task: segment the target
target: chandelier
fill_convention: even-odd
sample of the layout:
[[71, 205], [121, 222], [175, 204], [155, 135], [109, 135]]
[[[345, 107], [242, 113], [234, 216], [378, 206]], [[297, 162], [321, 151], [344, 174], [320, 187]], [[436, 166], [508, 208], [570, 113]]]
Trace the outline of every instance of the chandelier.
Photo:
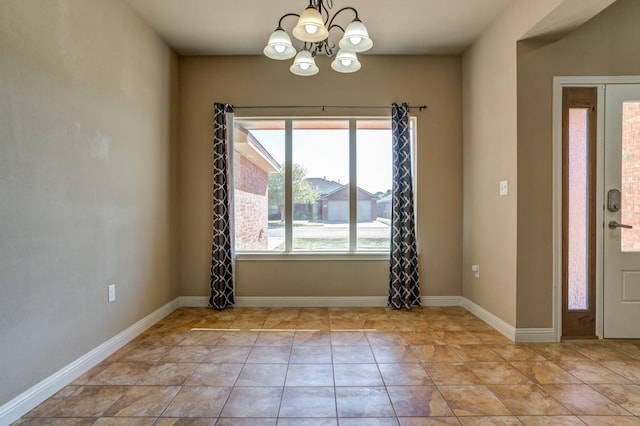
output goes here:
[[[344, 7], [331, 16], [330, 10], [333, 6], [333, 0], [310, 0], [308, 6], [301, 14], [289, 13], [282, 16], [275, 31], [271, 34], [268, 43], [263, 52], [269, 58], [279, 60], [295, 59], [289, 70], [294, 74], [302, 76], [309, 76], [317, 74], [319, 70], [315, 63], [315, 57], [319, 54], [333, 56], [337, 48], [337, 52], [331, 66], [335, 71], [343, 73], [351, 73], [357, 71], [361, 68], [361, 64], [358, 60], [357, 53], [364, 52], [370, 49], [374, 45], [365, 26], [359, 18], [357, 10], [352, 7]], [[297, 24], [292, 31], [293, 36], [304, 44], [299, 52], [292, 44], [290, 36], [282, 28], [283, 19], [294, 16], [299, 18]], [[344, 28], [334, 21], [344, 11], [352, 11], [356, 17]], [[340, 30], [343, 36], [337, 44], [331, 40], [331, 31]]]

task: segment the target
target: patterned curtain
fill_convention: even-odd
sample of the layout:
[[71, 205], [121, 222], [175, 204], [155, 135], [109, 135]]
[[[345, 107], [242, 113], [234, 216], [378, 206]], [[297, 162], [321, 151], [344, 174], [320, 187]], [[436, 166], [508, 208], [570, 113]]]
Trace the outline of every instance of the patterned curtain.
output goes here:
[[233, 243], [231, 236], [231, 207], [230, 198], [231, 194], [229, 166], [229, 146], [227, 126], [227, 113], [233, 113], [233, 107], [226, 104], [214, 103], [214, 135], [213, 198], [213, 239], [211, 257], [210, 284], [211, 292], [209, 304], [216, 309], [221, 310], [234, 304], [233, 259], [232, 251]]
[[411, 160], [411, 149], [409, 127], [409, 106], [405, 103], [399, 106], [395, 102], [392, 106], [392, 210], [391, 244], [389, 306], [399, 309], [414, 306], [420, 306], [420, 291], [418, 273], [418, 264], [415, 231]]

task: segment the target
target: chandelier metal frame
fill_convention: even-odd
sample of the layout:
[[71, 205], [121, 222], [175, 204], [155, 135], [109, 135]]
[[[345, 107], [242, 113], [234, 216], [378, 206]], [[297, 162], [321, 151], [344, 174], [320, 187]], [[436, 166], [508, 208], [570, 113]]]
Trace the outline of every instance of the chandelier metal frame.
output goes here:
[[[289, 70], [294, 74], [304, 76], [315, 75], [319, 70], [315, 63], [316, 56], [322, 53], [331, 58], [335, 53], [336, 57], [331, 66], [334, 70], [343, 73], [350, 73], [359, 70], [361, 65], [357, 58], [357, 53], [367, 51], [372, 47], [373, 43], [365, 26], [359, 18], [358, 12], [354, 7], [348, 6], [340, 9], [332, 15], [333, 0], [309, 0], [309, 4], [302, 14], [292, 13], [286, 13], [279, 19], [277, 27], [271, 35], [268, 43], [264, 50], [264, 54], [272, 59], [281, 60], [296, 58]], [[297, 17], [298, 21], [291, 34], [304, 44], [298, 52], [291, 42], [291, 38], [283, 28], [283, 21], [290, 17]], [[356, 17], [345, 27], [336, 22], [336, 18], [350, 10]], [[337, 45], [330, 37], [331, 33], [336, 29], [342, 31], [343, 36]]]

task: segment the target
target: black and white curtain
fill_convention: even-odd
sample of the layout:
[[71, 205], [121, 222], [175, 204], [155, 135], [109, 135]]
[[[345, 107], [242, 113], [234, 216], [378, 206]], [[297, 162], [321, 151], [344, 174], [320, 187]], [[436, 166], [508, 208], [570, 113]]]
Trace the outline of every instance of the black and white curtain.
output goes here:
[[227, 123], [227, 113], [233, 113], [233, 107], [227, 104], [215, 103], [214, 108], [213, 199], [213, 239], [211, 255], [210, 285], [211, 289], [209, 304], [216, 309], [221, 310], [234, 304], [233, 259], [232, 249], [233, 245], [231, 233], [231, 205], [230, 198], [231, 194], [229, 162], [229, 146]]
[[411, 142], [409, 124], [409, 106], [405, 103], [398, 105], [394, 103], [392, 107], [392, 211], [391, 244], [389, 306], [396, 308], [408, 308], [421, 305], [420, 294], [417, 251], [415, 233], [414, 206], [412, 179]]

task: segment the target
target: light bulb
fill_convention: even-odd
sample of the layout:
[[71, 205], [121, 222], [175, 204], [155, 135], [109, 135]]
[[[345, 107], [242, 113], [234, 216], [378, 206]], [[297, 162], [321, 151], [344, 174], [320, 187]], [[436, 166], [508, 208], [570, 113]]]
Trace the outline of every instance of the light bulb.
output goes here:
[[344, 49], [340, 49], [336, 55], [336, 59], [332, 62], [331, 67], [336, 71], [343, 73], [350, 73], [358, 71], [361, 67], [361, 65], [357, 58], [356, 53]]
[[302, 70], [306, 70], [309, 69], [310, 66], [311, 65], [305, 62], [303, 62], [299, 64], [299, 66]]
[[310, 24], [306, 24], [308, 25], [305, 25], [305, 31], [309, 34], [314, 34], [318, 31], [318, 27], [314, 25]]
[[286, 49], [286, 46], [278, 44], [274, 46], [274, 50], [279, 53], [283, 53]]
[[345, 29], [343, 38], [340, 40], [339, 45], [341, 49], [346, 49], [356, 53], [367, 51], [373, 46], [373, 43], [369, 37], [368, 32], [364, 24], [357, 18], [349, 24]]

